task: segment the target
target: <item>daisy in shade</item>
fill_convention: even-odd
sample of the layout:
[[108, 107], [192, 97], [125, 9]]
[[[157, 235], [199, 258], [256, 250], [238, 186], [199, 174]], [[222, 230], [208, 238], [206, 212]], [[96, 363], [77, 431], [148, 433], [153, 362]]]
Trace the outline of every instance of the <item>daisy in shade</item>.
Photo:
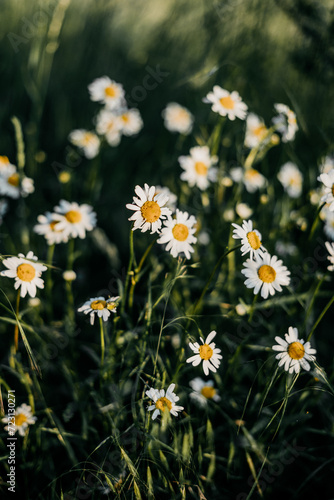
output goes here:
[[190, 156], [180, 156], [178, 159], [181, 167], [184, 171], [181, 175], [181, 179], [187, 182], [190, 187], [196, 186], [203, 190], [207, 189], [210, 182], [217, 180], [217, 168], [212, 167], [212, 165], [216, 164], [218, 160], [218, 156], [210, 156], [210, 152], [208, 146], [197, 146], [190, 149]]
[[259, 257], [263, 257], [263, 255], [266, 250], [262, 244], [262, 238], [261, 233], [257, 230], [253, 230], [253, 223], [250, 219], [249, 221], [243, 220], [242, 226], [232, 222], [232, 226], [236, 229], [233, 230], [232, 237], [235, 239], [241, 239], [241, 244], [243, 245], [241, 248], [242, 256], [250, 252], [250, 259]]
[[174, 392], [175, 384], [171, 384], [165, 394], [165, 390], [159, 390], [152, 388], [146, 391], [146, 395], [151, 399], [154, 404], [147, 407], [147, 411], [153, 411], [152, 420], [155, 420], [158, 415], [162, 415], [166, 411], [170, 413], [175, 416], [178, 416], [178, 412], [183, 411], [184, 407], [174, 404], [180, 399]]
[[278, 112], [278, 116], [274, 117], [272, 121], [276, 126], [277, 130], [282, 134], [282, 141], [286, 143], [294, 140], [296, 132], [298, 131], [298, 127], [296, 118], [296, 114], [286, 105], [281, 103], [276, 103], [278, 104], [274, 104], [274, 109]]
[[180, 253], [184, 253], [187, 259], [190, 259], [191, 255], [190, 255], [194, 250], [191, 245], [196, 243], [197, 239], [194, 235], [197, 228], [195, 227], [197, 222], [195, 217], [190, 215], [186, 212], [182, 212], [176, 208], [176, 214], [175, 218], [169, 218], [165, 221], [160, 233], [161, 237], [156, 242], [160, 244], [166, 244], [165, 250], [170, 252], [175, 259]]
[[174, 102], [170, 102], [172, 103], [167, 104], [166, 108], [162, 111], [162, 115], [164, 119], [164, 124], [167, 129], [171, 132], [175, 132], [187, 135], [191, 132], [193, 125], [194, 120], [193, 116], [188, 109]]
[[246, 188], [247, 192], [253, 193], [257, 190], [262, 188], [266, 185], [267, 181], [266, 179], [260, 172], [253, 168], [244, 169], [243, 167], [235, 167], [230, 170], [230, 176], [234, 182], [242, 182]]
[[92, 132], [82, 129], [77, 129], [72, 131], [69, 135], [69, 140], [82, 151], [85, 157], [89, 159], [96, 157], [99, 151], [100, 145], [100, 141], [96, 134]]
[[124, 90], [121, 84], [119, 84], [109, 78], [109, 77], [105, 76], [100, 78], [95, 79], [88, 87], [90, 97], [92, 101], [97, 101], [106, 105], [110, 109], [114, 109], [120, 107], [124, 102]]
[[32, 415], [31, 406], [29, 405], [23, 404], [15, 409], [15, 416], [7, 416], [2, 418], [2, 422], [8, 424], [8, 425], [3, 428], [10, 433], [14, 433], [18, 432], [21, 437], [25, 436], [27, 430], [29, 425], [35, 424], [37, 418]]
[[106, 140], [110, 146], [114, 147], [118, 146], [121, 140], [123, 123], [116, 114], [112, 112], [107, 109], [102, 109], [98, 114], [96, 118], [96, 129], [98, 134], [104, 136]]
[[261, 295], [265, 300], [269, 295], [274, 295], [276, 291], [282, 291], [281, 285], [288, 286], [290, 282], [290, 273], [284, 265], [282, 265], [282, 260], [278, 260], [276, 256], [272, 256], [268, 253], [264, 253], [262, 257], [258, 257], [256, 261], [251, 260], [249, 259], [243, 264], [245, 268], [240, 272], [246, 276], [245, 284], [247, 288], [254, 288], [254, 294], [258, 294], [261, 288]]
[[217, 85], [215, 85], [212, 92], [209, 92], [206, 97], [203, 101], [207, 103], [212, 103], [211, 110], [218, 113], [222, 116], [227, 116], [231, 120], [235, 120], [236, 117], [243, 120], [246, 118], [248, 107], [242, 100], [238, 92], [236, 91], [230, 92], [224, 89]]
[[323, 190], [324, 194], [321, 199], [321, 202], [325, 202], [330, 205], [328, 207], [329, 211], [334, 211], [334, 168], [327, 173], [322, 173], [317, 179], [323, 183]]
[[143, 126], [143, 122], [140, 113], [137, 109], [133, 108], [134, 109], [124, 109], [119, 111], [118, 117], [120, 124], [120, 128], [122, 133], [126, 136], [131, 136], [137, 134], [141, 130]]
[[253, 148], [258, 147], [261, 143], [265, 144], [270, 141], [270, 137], [268, 137], [268, 130], [264, 123], [263, 119], [254, 113], [248, 113], [246, 121], [246, 125], [245, 146], [252, 149]]
[[9, 162], [4, 161], [1, 163], [0, 174], [0, 195], [7, 196], [11, 198], [16, 199], [20, 197], [20, 195], [25, 196], [34, 192], [34, 184], [32, 179], [25, 176], [20, 176], [15, 165], [10, 164]]
[[214, 387], [214, 381], [212, 380], [205, 381], [199, 377], [197, 377], [188, 383], [194, 391], [190, 393], [190, 398], [196, 403], [197, 403], [201, 406], [207, 406], [209, 399], [219, 403], [220, 399], [221, 399], [217, 391]]
[[141, 232], [145, 232], [150, 229], [152, 234], [159, 231], [162, 225], [162, 220], [165, 219], [171, 215], [170, 209], [165, 206], [168, 201], [168, 197], [162, 193], [156, 194], [156, 187], [144, 184], [144, 189], [137, 185], [135, 188], [135, 192], [138, 197], [133, 197], [133, 204], [126, 204], [126, 208], [134, 211], [134, 214], [127, 220], [134, 221], [134, 224], [132, 230], [141, 229]]
[[106, 300], [104, 297], [99, 297], [91, 298], [87, 301], [79, 308], [78, 307], [78, 312], [82, 312], [90, 315], [90, 324], [92, 325], [94, 324], [95, 316], [96, 315], [104, 321], [108, 321], [108, 319], [111, 313], [117, 313], [117, 308], [119, 296], [115, 296], [117, 297], [112, 297]]
[[292, 198], [297, 198], [301, 195], [302, 191], [303, 175], [295, 164], [291, 162], [288, 162], [281, 166], [280, 170], [277, 176], [278, 180], [280, 181], [288, 195]]
[[[48, 245], [63, 243], [67, 242], [69, 238], [68, 234], [63, 230], [59, 229], [60, 216], [57, 213], [56, 220], [55, 219], [54, 214], [46, 211], [45, 215], [39, 215], [37, 218], [38, 224], [34, 226], [33, 230], [38, 234], [44, 236]], [[62, 218], [66, 218], [63, 215]]]
[[79, 205], [77, 202], [69, 202], [65, 200], [61, 200], [58, 206], [55, 207], [55, 212], [53, 215], [55, 221], [57, 221], [57, 230], [63, 231], [64, 235], [73, 238], [79, 237], [84, 240], [87, 231], [91, 231], [96, 225], [96, 214], [90, 205], [86, 204]]
[[285, 340], [278, 336], [274, 337], [278, 345], [272, 346], [272, 350], [280, 352], [275, 356], [279, 361], [278, 366], [284, 366], [285, 371], [287, 371], [291, 374], [294, 372], [299, 374], [301, 366], [306, 371], [310, 371], [310, 365], [307, 361], [315, 361], [315, 358], [316, 350], [312, 348], [310, 343], [298, 338], [298, 332], [297, 328], [289, 327], [288, 331], [285, 335]]
[[216, 335], [216, 331], [212, 331], [207, 337], [205, 341], [201, 338], [202, 345], [199, 345], [197, 342], [193, 343], [189, 343], [189, 346], [196, 354], [192, 356], [185, 361], [188, 363], [192, 363], [193, 366], [198, 366], [203, 360], [203, 370], [206, 376], [209, 374], [209, 370], [216, 372], [220, 364], [221, 360], [223, 356], [220, 354], [221, 350], [215, 347], [215, 343], [211, 342]]
[[332, 264], [326, 268], [330, 271], [334, 271], [334, 243], [325, 242], [325, 245], [329, 253], [329, 254], [327, 257], [329, 261]]
[[27, 255], [19, 253], [17, 257], [10, 257], [3, 260], [3, 264], [8, 269], [1, 272], [1, 276], [11, 277], [15, 279], [14, 287], [16, 290], [21, 286], [20, 293], [21, 297], [25, 297], [27, 293], [32, 297], [36, 296], [37, 288], [44, 289], [44, 282], [41, 278], [42, 272], [47, 271], [47, 266], [37, 263], [38, 258], [34, 255], [32, 251], [29, 251]]

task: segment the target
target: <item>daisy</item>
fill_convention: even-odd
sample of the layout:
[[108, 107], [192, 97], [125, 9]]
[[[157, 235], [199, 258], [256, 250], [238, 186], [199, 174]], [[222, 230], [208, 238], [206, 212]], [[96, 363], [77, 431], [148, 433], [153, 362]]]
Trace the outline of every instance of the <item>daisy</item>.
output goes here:
[[243, 220], [242, 226], [232, 222], [232, 226], [236, 229], [233, 230], [232, 237], [235, 239], [241, 239], [241, 244], [243, 245], [241, 248], [242, 256], [250, 252], [250, 259], [259, 257], [263, 257], [263, 255], [266, 250], [262, 244], [262, 238], [261, 233], [257, 230], [253, 230], [253, 223], [250, 219], [249, 221]]
[[21, 179], [21, 194], [24, 198], [35, 191], [34, 183], [33, 179], [29, 178], [30, 177], [23, 176]]
[[199, 377], [197, 377], [188, 383], [194, 391], [190, 394], [190, 398], [196, 403], [197, 403], [201, 406], [206, 406], [209, 400], [213, 400], [213, 401], [217, 402], [221, 399], [216, 390], [213, 386], [214, 386], [214, 381], [212, 380], [205, 381]]
[[258, 294], [261, 288], [261, 295], [265, 300], [269, 295], [274, 295], [276, 291], [282, 291], [281, 285], [288, 286], [290, 282], [290, 273], [285, 266], [282, 265], [282, 260], [278, 260], [276, 256], [272, 256], [268, 253], [264, 253], [262, 257], [258, 257], [256, 261], [251, 260], [249, 259], [243, 264], [245, 268], [240, 272], [246, 276], [245, 284], [247, 288], [254, 288], [254, 294]]
[[284, 366], [285, 371], [289, 371], [290, 374], [300, 372], [300, 366], [307, 371], [311, 370], [308, 361], [315, 361], [315, 358], [316, 350], [312, 348], [310, 343], [298, 338], [298, 332], [297, 328], [289, 327], [288, 331], [285, 335], [285, 340], [278, 336], [274, 337], [278, 345], [271, 346], [274, 351], [281, 351], [275, 356], [279, 361], [278, 366]]
[[141, 130], [143, 126], [143, 122], [140, 113], [137, 109], [133, 108], [134, 109], [124, 109], [119, 111], [118, 117], [120, 125], [121, 132], [126, 136], [131, 136], [137, 134]]
[[118, 296], [110, 298], [106, 300], [103, 296], [99, 297], [91, 298], [87, 301], [79, 308], [78, 307], [78, 312], [82, 312], [85, 314], [90, 314], [90, 324], [92, 325], [94, 324], [95, 316], [96, 315], [104, 321], [106, 322], [110, 316], [111, 312], [116, 313], [117, 301], [120, 297]]
[[322, 182], [324, 187], [324, 194], [321, 199], [321, 202], [325, 202], [329, 204], [329, 208], [328, 206], [329, 211], [334, 211], [334, 168], [327, 173], [323, 173], [316, 179]]
[[189, 346], [196, 354], [192, 356], [185, 361], [188, 363], [192, 363], [193, 366], [196, 366], [200, 364], [203, 359], [203, 370], [206, 376], [209, 374], [209, 370], [216, 372], [220, 364], [221, 360], [223, 356], [219, 354], [222, 350], [215, 348], [215, 343], [211, 342], [216, 335], [216, 331], [212, 331], [207, 337], [205, 343], [201, 337], [202, 345], [200, 346], [197, 342], [193, 343], [189, 343]]
[[158, 415], [162, 415], [166, 410], [175, 416], [178, 416], [178, 412], [183, 411], [184, 407], [174, 404], [180, 399], [174, 392], [175, 384], [171, 384], [168, 388], [166, 392], [163, 389], [159, 390], [152, 388], [146, 391], [146, 395], [155, 403], [147, 407], [147, 411], [153, 411], [152, 420], [155, 420]]
[[196, 228], [195, 226], [197, 222], [195, 217], [190, 215], [186, 212], [182, 212], [176, 208], [176, 218], [169, 218], [165, 221], [160, 233], [161, 237], [156, 242], [160, 244], [166, 244], [165, 251], [170, 251], [171, 255], [175, 258], [181, 253], [184, 253], [187, 259], [191, 257], [190, 253], [195, 252], [191, 245], [196, 243], [197, 239], [194, 235]]
[[320, 173], [328, 173], [330, 170], [334, 169], [334, 158], [331, 156], [325, 156], [321, 161], [319, 168]]
[[56, 229], [61, 231], [68, 237], [75, 238], [79, 236], [82, 240], [86, 235], [86, 231], [91, 231], [96, 225], [96, 214], [90, 205], [86, 204], [79, 205], [77, 202], [69, 202], [64, 200], [60, 200], [59, 205], [54, 208], [55, 212], [53, 215], [54, 219], [57, 223]]
[[262, 188], [266, 185], [267, 181], [266, 179], [260, 172], [253, 168], [249, 168], [244, 171], [243, 178], [242, 180], [246, 188], [246, 189], [249, 193], [253, 193], [257, 190]]
[[238, 203], [235, 208], [235, 210], [238, 216], [243, 219], [247, 219], [252, 215], [253, 211], [249, 206], [248, 204], [244, 203]]
[[328, 259], [331, 264], [327, 269], [330, 271], [334, 271], [334, 243], [325, 242], [325, 245], [330, 255], [327, 256]]
[[122, 85], [117, 83], [106, 76], [99, 78], [95, 79], [88, 87], [90, 97], [92, 101], [97, 101], [106, 105], [110, 109], [114, 109], [120, 107], [124, 102], [124, 90]]
[[212, 165], [216, 164], [218, 160], [218, 156], [210, 156], [210, 152], [207, 146], [197, 146], [190, 149], [190, 156], [180, 156], [178, 159], [181, 167], [184, 171], [181, 175], [181, 180], [187, 181], [190, 187], [196, 186], [203, 190], [207, 189], [209, 185], [209, 181], [216, 181], [217, 177], [217, 168], [213, 168]]
[[99, 113], [96, 118], [96, 129], [98, 134], [104, 136], [109, 145], [113, 147], [118, 146], [121, 140], [123, 123], [116, 114], [112, 112], [107, 109], [102, 109]]
[[15, 416], [7, 416], [2, 418], [2, 422], [8, 424], [4, 429], [12, 435], [12, 431], [15, 434], [18, 430], [19, 435], [23, 437], [26, 433], [28, 426], [35, 424], [37, 418], [34, 416], [32, 414], [30, 405], [23, 404], [15, 409]]
[[166, 207], [167, 207], [173, 212], [175, 212], [176, 208], [177, 200], [177, 196], [172, 192], [171, 192], [169, 188], [164, 186], [156, 186], [156, 188], [155, 195], [162, 194], [163, 194], [168, 197], [168, 202], [167, 200]]
[[17, 290], [21, 285], [21, 295], [24, 299], [27, 293], [32, 297], [36, 297], [36, 288], [44, 289], [44, 282], [40, 277], [42, 273], [47, 270], [46, 266], [35, 262], [39, 259], [34, 255], [32, 251], [29, 251], [27, 255], [19, 253], [17, 257], [10, 257], [2, 261], [7, 270], [1, 272], [1, 276], [7, 276], [5, 277], [15, 278], [14, 288]]
[[246, 133], [244, 142], [245, 146], [252, 149], [253, 148], [258, 147], [261, 143], [265, 144], [270, 141], [270, 137], [268, 137], [268, 130], [263, 121], [259, 116], [254, 113], [249, 113], [246, 120]]
[[59, 229], [59, 222], [63, 219], [65, 219], [65, 216], [60, 216], [46, 211], [45, 215], [39, 215], [37, 218], [38, 224], [34, 226], [33, 230], [38, 234], [44, 236], [48, 245], [58, 244], [63, 242], [66, 243], [69, 238], [68, 232], [67, 234], [64, 229]]
[[235, 120], [236, 117], [243, 120], [246, 118], [248, 107], [242, 100], [238, 92], [236, 91], [230, 92], [224, 89], [217, 85], [215, 85], [212, 92], [209, 92], [206, 97], [203, 101], [212, 104], [211, 110], [218, 113], [222, 116], [227, 116], [231, 120]]
[[96, 157], [99, 151], [100, 145], [100, 141], [96, 134], [92, 132], [82, 129], [77, 129], [72, 131], [69, 135], [69, 140], [83, 152], [84, 156], [89, 159]]
[[287, 193], [291, 198], [297, 198], [301, 195], [302, 191], [303, 175], [295, 164], [291, 162], [288, 162], [281, 166], [279, 173], [277, 175], [278, 180], [279, 180]]
[[279, 113], [278, 116], [274, 117], [272, 121], [276, 126], [277, 130], [282, 134], [282, 142], [289, 142], [294, 140], [296, 132], [298, 131], [298, 127], [295, 113], [285, 104], [278, 103], [274, 105], [275, 110]]
[[150, 229], [152, 234], [159, 231], [162, 225], [162, 220], [170, 216], [171, 212], [169, 208], [167, 208], [168, 197], [162, 193], [156, 194], [156, 187], [144, 184], [144, 189], [137, 185], [135, 188], [135, 192], [138, 197], [133, 197], [133, 204], [126, 204], [126, 208], [134, 211], [134, 214], [127, 220], [134, 221], [134, 224], [132, 230], [141, 229], [141, 232], [145, 232]]
[[162, 111], [162, 115], [164, 119], [164, 124], [167, 129], [171, 132], [177, 132], [182, 134], [187, 135], [191, 132], [193, 125], [194, 120], [193, 116], [188, 109], [174, 102], [170, 102], [172, 103], [167, 104], [166, 108]]
[[21, 195], [26, 196], [34, 191], [34, 187], [33, 180], [27, 177], [23, 176], [21, 179], [16, 167], [8, 162], [2, 162], [0, 170], [0, 195], [8, 196], [16, 200]]

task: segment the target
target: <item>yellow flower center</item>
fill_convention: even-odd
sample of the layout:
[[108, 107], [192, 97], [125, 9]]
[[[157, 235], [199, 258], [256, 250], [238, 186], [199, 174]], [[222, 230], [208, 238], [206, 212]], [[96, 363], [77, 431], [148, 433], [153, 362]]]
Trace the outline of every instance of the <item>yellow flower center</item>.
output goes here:
[[21, 413], [15, 416], [15, 426], [19, 426], [18, 427], [22, 426], [23, 423], [27, 422], [27, 418], [25, 414]]
[[111, 85], [105, 88], [105, 95], [108, 97], [115, 97], [116, 95], [115, 87]]
[[175, 119], [176, 121], [180, 121], [182, 122], [188, 119], [189, 117], [187, 110], [181, 109], [180, 110], [179, 109], [175, 115]]
[[258, 236], [255, 231], [252, 231], [247, 233], [247, 238], [248, 242], [252, 248], [252, 249], [257, 250], [260, 248], [262, 243], [261, 242]]
[[213, 350], [208, 344], [204, 344], [200, 346], [199, 350], [199, 354], [202, 359], [207, 360], [211, 358], [213, 354]]
[[89, 145], [94, 138], [94, 134], [90, 133], [92, 132], [88, 132], [84, 135], [83, 140], [83, 144], [87, 146]]
[[334, 197], [334, 182], [331, 189], [332, 190], [332, 194]]
[[36, 272], [35, 268], [31, 265], [26, 263], [19, 265], [16, 272], [18, 277], [21, 281], [30, 282], [35, 278]]
[[116, 307], [116, 303], [114, 302], [109, 302], [111, 303], [107, 303], [107, 309], [110, 310], [114, 310]]
[[189, 230], [187, 226], [183, 224], [179, 223], [177, 224], [176, 224], [172, 230], [173, 237], [177, 240], [180, 241], [185, 241], [187, 238], [189, 234]]
[[275, 280], [276, 276], [276, 271], [271, 266], [267, 265], [262, 265], [258, 270], [258, 275], [261, 281], [265, 282], [266, 283], [271, 283]]
[[94, 310], [103, 310], [106, 306], [106, 301], [102, 300], [96, 300], [92, 302], [91, 301], [90, 307]]
[[219, 99], [220, 104], [225, 108], [228, 109], [234, 109], [235, 105], [235, 103], [231, 97], [230, 96], [226, 96]]
[[300, 359], [304, 357], [305, 351], [304, 346], [299, 342], [292, 342], [288, 347], [288, 352], [289, 356], [293, 359]]
[[208, 170], [208, 169], [207, 165], [202, 162], [196, 162], [195, 165], [195, 171], [200, 175], [206, 175]]
[[146, 222], [152, 223], [157, 221], [159, 218], [161, 214], [161, 209], [158, 203], [154, 201], [147, 201], [142, 205], [141, 209], [141, 213]]
[[49, 225], [51, 230], [54, 232], [59, 232], [60, 230], [57, 231], [56, 227], [59, 222], [60, 221], [52, 221]]
[[122, 115], [121, 117], [124, 123], [128, 123], [129, 122], [129, 118], [128, 114], [122, 114]]
[[172, 402], [165, 397], [161, 397], [163, 398], [160, 398], [156, 401], [155, 406], [157, 409], [162, 411], [163, 413], [167, 407], [168, 411], [170, 411], [172, 408]]
[[5, 165], [9, 163], [9, 161], [8, 157], [4, 156], [0, 156], [0, 165]]
[[7, 179], [8, 183], [9, 184], [15, 187], [18, 187], [19, 183], [19, 175], [16, 173], [14, 173]]
[[251, 169], [247, 169], [245, 173], [245, 178], [247, 179], [251, 179], [257, 177], [258, 177], [259, 173], [257, 170], [250, 168]]
[[65, 214], [65, 218], [71, 223], [77, 223], [81, 221], [82, 220], [82, 216], [80, 212], [79, 211], [71, 210]]
[[262, 139], [265, 135], [267, 131], [267, 130], [266, 126], [262, 124], [258, 126], [253, 129], [253, 134], [260, 139]]
[[213, 387], [209, 386], [205, 386], [201, 389], [201, 393], [205, 398], [210, 399], [212, 399], [215, 395], [216, 394], [216, 390]]

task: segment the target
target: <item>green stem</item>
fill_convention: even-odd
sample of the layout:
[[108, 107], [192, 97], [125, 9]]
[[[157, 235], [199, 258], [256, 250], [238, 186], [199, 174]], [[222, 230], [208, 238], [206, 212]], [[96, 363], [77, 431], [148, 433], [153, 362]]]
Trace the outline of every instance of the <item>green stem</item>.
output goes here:
[[103, 318], [101, 317], [99, 318], [100, 324], [100, 330], [101, 348], [101, 367], [103, 367], [104, 362], [105, 348], [105, 344], [104, 329]]
[[51, 269], [52, 267], [53, 257], [55, 248], [55, 244], [48, 246], [47, 257], [47, 264], [48, 270], [46, 280], [46, 290], [49, 313], [52, 315], [52, 306], [53, 302], [52, 297], [52, 290], [53, 286], [52, 273]]
[[132, 269], [134, 258], [134, 254], [133, 231], [131, 227], [130, 231], [129, 242], [129, 246], [130, 252], [129, 261], [126, 278], [124, 288], [124, 297], [122, 298], [121, 309], [121, 314], [124, 313], [126, 303], [127, 299], [127, 291], [128, 291], [130, 275], [132, 275], [133, 274]]
[[308, 240], [309, 241], [311, 241], [313, 237], [315, 231], [319, 221], [319, 216], [322, 209], [326, 204], [325, 202], [319, 206], [317, 210], [315, 218], [311, 228], [310, 233]]
[[[18, 348], [18, 335], [19, 331], [18, 324], [17, 321], [15, 326], [14, 333], [14, 353], [16, 353]], [[20, 289], [19, 289], [17, 294], [16, 303], [16, 318], [18, 322], [19, 311], [20, 297]]]
[[129, 294], [129, 308], [131, 311], [133, 304], [134, 289], [138, 281], [138, 279], [137, 278], [147, 257], [157, 240], [157, 238], [155, 238], [147, 248], [142, 257], [138, 265], [134, 270], [134, 274], [131, 281], [131, 286]]
[[307, 338], [307, 341], [311, 341], [310, 340], [316, 328], [328, 310], [334, 302], [334, 294], [332, 297], [325, 307], [315, 323], [312, 329]]
[[255, 309], [255, 305], [257, 301], [259, 294], [256, 294], [254, 297], [249, 316], [248, 323], [251, 323]]

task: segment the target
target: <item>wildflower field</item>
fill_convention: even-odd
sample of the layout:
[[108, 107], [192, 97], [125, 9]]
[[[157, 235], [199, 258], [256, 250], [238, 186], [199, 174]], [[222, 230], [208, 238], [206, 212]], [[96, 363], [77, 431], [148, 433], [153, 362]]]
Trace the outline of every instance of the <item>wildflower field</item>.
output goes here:
[[0, 173], [1, 298], [0, 447], [0, 498], [25, 500], [124, 499], [188, 500], [313, 499], [333, 500], [334, 446], [334, 304], [334, 75], [333, 40], [334, 12], [332, 0], [180, 0], [49, 0], [41, 1], [3, 0], [0, 47], [2, 74]]

